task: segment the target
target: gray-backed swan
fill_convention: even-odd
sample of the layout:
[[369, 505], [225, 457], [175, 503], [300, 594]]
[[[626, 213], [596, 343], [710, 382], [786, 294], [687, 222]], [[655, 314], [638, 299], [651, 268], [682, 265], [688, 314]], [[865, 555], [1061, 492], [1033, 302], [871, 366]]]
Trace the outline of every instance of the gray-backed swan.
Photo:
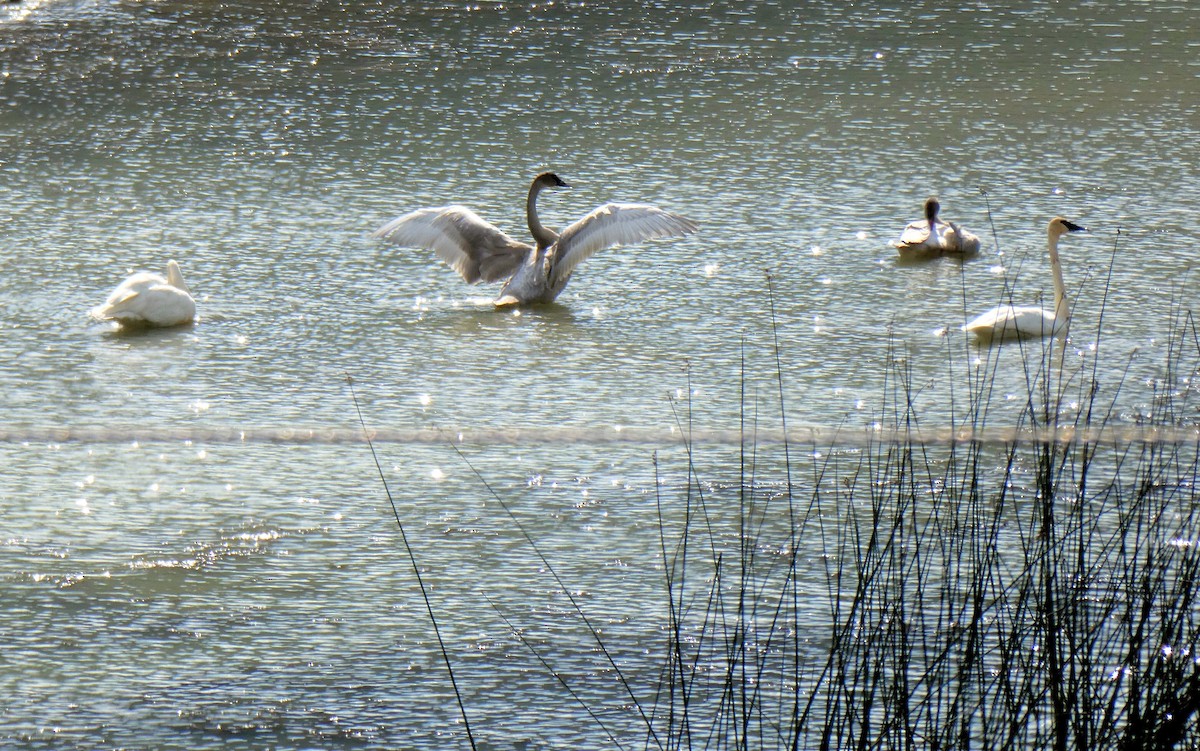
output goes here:
[[1056, 217], [1049, 222], [1047, 233], [1047, 248], [1050, 259], [1053, 280], [1055, 305], [1053, 311], [1034, 306], [1016, 307], [1009, 305], [1001, 305], [978, 316], [963, 326], [964, 331], [975, 334], [980, 343], [1011, 339], [1045, 337], [1065, 331], [1070, 315], [1070, 309], [1065, 289], [1057, 247], [1059, 238], [1068, 232], [1087, 232], [1085, 228], [1061, 217]]
[[940, 204], [936, 197], [929, 197], [924, 204], [925, 219], [908, 224], [904, 229], [900, 238], [894, 245], [902, 255], [911, 255], [940, 252], [945, 253], [973, 254], [979, 252], [981, 242], [978, 236], [953, 223], [937, 220]]
[[149, 272], [135, 273], [122, 282], [107, 298], [105, 302], [91, 311], [92, 316], [100, 320], [111, 320], [128, 327], [171, 327], [194, 321], [196, 309], [194, 300], [181, 274], [179, 266], [175, 260], [169, 260], [167, 266], [167, 276]]
[[557, 233], [541, 224], [536, 207], [537, 196], [544, 188], [567, 188], [571, 187], [551, 171], [535, 176], [529, 190], [526, 206], [528, 227], [536, 245], [532, 246], [514, 239], [463, 205], [419, 209], [380, 226], [371, 236], [401, 246], [432, 249], [470, 284], [508, 279], [494, 303], [498, 306], [551, 302], [563, 291], [576, 267], [596, 252], [612, 246], [637, 243], [648, 239], [686, 235], [697, 230], [697, 225], [684, 217], [648, 204], [606, 203]]

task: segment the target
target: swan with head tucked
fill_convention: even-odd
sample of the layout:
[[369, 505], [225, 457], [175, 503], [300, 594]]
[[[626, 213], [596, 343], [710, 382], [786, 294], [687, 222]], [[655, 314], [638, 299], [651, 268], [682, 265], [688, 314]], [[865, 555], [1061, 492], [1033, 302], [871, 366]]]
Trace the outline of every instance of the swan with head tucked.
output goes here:
[[557, 233], [541, 224], [535, 203], [539, 194], [545, 188], [567, 188], [571, 187], [552, 172], [543, 172], [535, 177], [529, 189], [526, 206], [527, 224], [535, 242], [532, 246], [514, 239], [463, 205], [419, 209], [387, 223], [375, 231], [372, 236], [400, 246], [432, 249], [470, 284], [508, 279], [494, 303], [498, 306], [551, 302], [563, 291], [576, 267], [595, 253], [608, 247], [635, 243], [650, 239], [685, 235], [695, 231], [698, 225], [683, 217], [648, 204], [610, 203], [602, 205]]
[[1085, 228], [1061, 217], [1055, 217], [1048, 225], [1047, 251], [1049, 255], [1053, 280], [1055, 305], [1053, 311], [1034, 306], [1024, 307], [1015, 307], [1011, 305], [1001, 305], [980, 315], [963, 326], [963, 330], [976, 336], [980, 343], [1011, 339], [1044, 337], [1065, 332], [1070, 316], [1070, 309], [1065, 290], [1057, 247], [1059, 238], [1068, 232], [1087, 232]]
[[167, 276], [149, 272], [135, 273], [120, 284], [107, 298], [105, 303], [93, 309], [90, 314], [96, 319], [115, 321], [125, 327], [169, 327], [193, 322], [196, 313], [195, 303], [185, 282], [176, 261], [170, 260], [167, 265]]
[[908, 224], [904, 229], [900, 238], [894, 245], [902, 255], [912, 255], [926, 253], [949, 253], [972, 254], [979, 252], [981, 242], [978, 236], [953, 223], [938, 220], [940, 205], [936, 197], [929, 197], [924, 204], [925, 219]]

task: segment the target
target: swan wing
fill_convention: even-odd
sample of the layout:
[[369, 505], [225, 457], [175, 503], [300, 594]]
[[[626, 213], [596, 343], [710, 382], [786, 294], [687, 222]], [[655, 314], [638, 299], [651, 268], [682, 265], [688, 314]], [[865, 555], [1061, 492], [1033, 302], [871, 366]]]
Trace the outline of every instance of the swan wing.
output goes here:
[[102, 320], [112, 320], [127, 324], [139, 324], [155, 326], [175, 326], [192, 321], [195, 317], [195, 302], [189, 293], [165, 282], [155, 283], [141, 279], [140, 283], [122, 285], [101, 305], [91, 311], [93, 317]]
[[964, 325], [963, 330], [969, 333], [984, 334], [989, 335], [997, 328], [1003, 330], [1005, 323], [1013, 319], [1018, 311], [1012, 306], [999, 306], [993, 309], [981, 314]]
[[899, 240], [894, 245], [899, 249], [911, 249], [924, 248], [928, 240], [930, 240], [930, 231], [928, 222], [924, 220], [909, 223], [903, 230]]
[[145, 291], [168, 284], [167, 280], [161, 275], [151, 272], [138, 272], [127, 278], [110, 293], [103, 304], [91, 310], [91, 315], [97, 319], [108, 320], [113, 318], [112, 313], [127, 309], [134, 308], [139, 304], [138, 299]]
[[982, 341], [999, 340], [1016, 338], [1048, 336], [1060, 330], [1061, 326], [1053, 312], [1039, 307], [1017, 307], [1003, 304], [976, 317], [962, 327], [965, 332], [974, 334]]
[[649, 204], [609, 203], [595, 209], [563, 230], [555, 246], [556, 259], [551, 272], [551, 284], [555, 283], [570, 274], [574, 268], [598, 251], [613, 246], [631, 244], [651, 239], [686, 235], [698, 230], [698, 225], [684, 217]]
[[511, 276], [532, 249], [530, 245], [517, 241], [464, 206], [449, 206], [445, 207], [419, 209], [389, 222], [374, 231], [371, 236], [396, 245], [431, 249], [469, 283], [490, 282]]

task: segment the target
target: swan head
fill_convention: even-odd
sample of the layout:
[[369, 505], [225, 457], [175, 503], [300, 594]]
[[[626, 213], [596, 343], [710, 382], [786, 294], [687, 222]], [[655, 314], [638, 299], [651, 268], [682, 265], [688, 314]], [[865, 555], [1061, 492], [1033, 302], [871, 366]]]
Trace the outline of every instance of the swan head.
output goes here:
[[934, 225], [938, 214], [940, 210], [940, 204], [938, 200], [935, 196], [930, 196], [924, 203], [924, 211], [925, 217], [931, 229]]
[[549, 171], [538, 174], [534, 179], [533, 184], [535, 188], [570, 188], [572, 187], [554, 173]]
[[1056, 217], [1050, 221], [1048, 228], [1048, 234], [1055, 239], [1065, 234], [1073, 232], [1088, 232], [1087, 228], [1072, 222], [1062, 217]]

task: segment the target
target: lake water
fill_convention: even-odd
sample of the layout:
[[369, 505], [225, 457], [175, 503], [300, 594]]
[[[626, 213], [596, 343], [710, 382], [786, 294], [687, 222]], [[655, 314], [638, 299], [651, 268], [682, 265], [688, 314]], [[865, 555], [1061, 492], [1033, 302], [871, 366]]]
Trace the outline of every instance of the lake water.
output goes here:
[[[1017, 303], [1036, 303], [1050, 290], [1044, 226], [1060, 214], [1091, 228], [1061, 244], [1075, 318], [1067, 356], [1072, 368], [1098, 366], [1116, 421], [1132, 424], [1152, 406], [1176, 317], [1195, 300], [1200, 194], [1200, 19], [1191, 3], [862, 3], [124, 2], [29, 0], [0, 6], [0, 634], [0, 741], [19, 748], [465, 748], [457, 712], [395, 522], [359, 427], [346, 376], [351, 375], [391, 488], [465, 684], [475, 732], [494, 748], [610, 746], [487, 604], [540, 635], [555, 667], [590, 686], [604, 666], [530, 544], [448, 442], [461, 435], [463, 451], [626, 654], [632, 674], [657, 675], [644, 652], [663, 640], [656, 484], [677, 495], [687, 480], [679, 429], [690, 402], [696, 429], [736, 431], [743, 383], [765, 429], [780, 424], [775, 341], [789, 427], [858, 432], [881, 421], [890, 352], [904, 357], [924, 425], [950, 425], [975, 363], [995, 374], [993, 425], [1015, 425], [1024, 404], [1026, 350], [971, 347], [956, 328], [1013, 288]], [[516, 312], [491, 309], [498, 286], [470, 287], [428, 252], [379, 246], [369, 231], [414, 207], [462, 203], [522, 239], [527, 182], [549, 168], [575, 187], [541, 197], [542, 220], [559, 228], [607, 200], [645, 201], [680, 212], [702, 225], [695, 236], [603, 251], [582, 265], [556, 305]], [[185, 329], [122, 337], [86, 315], [129, 270], [160, 270], [175, 257], [198, 300], [200, 322]], [[936, 192], [948, 217], [985, 238], [979, 259], [900, 265], [890, 243]], [[591, 699], [616, 711], [626, 699], [605, 683]], [[736, 466], [719, 445], [716, 466]]]

